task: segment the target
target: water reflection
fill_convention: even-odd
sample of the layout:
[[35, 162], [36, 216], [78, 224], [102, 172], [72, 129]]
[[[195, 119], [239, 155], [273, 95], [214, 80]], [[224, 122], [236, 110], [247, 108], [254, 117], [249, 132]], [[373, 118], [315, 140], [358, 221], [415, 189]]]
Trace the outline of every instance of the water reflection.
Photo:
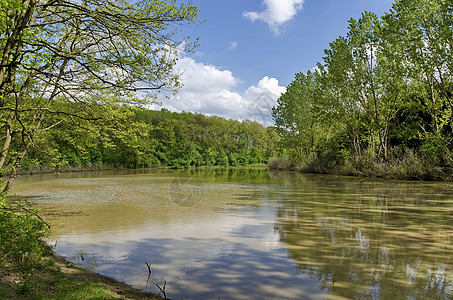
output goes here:
[[294, 189], [276, 194], [281, 204], [277, 209], [276, 228], [289, 255], [297, 265], [299, 272], [312, 275], [320, 280], [320, 288], [330, 295], [348, 298], [399, 299], [405, 298], [414, 299], [428, 298], [441, 299], [449, 299], [452, 295], [452, 223], [451, 214], [453, 206], [451, 188], [445, 184], [434, 185], [415, 183], [373, 182], [330, 182], [320, 181], [316, 178], [305, 177], [305, 188], [309, 182], [310, 190], [301, 189], [299, 198], [294, 196]]
[[[144, 289], [158, 293], [155, 283], [162, 285], [167, 280], [167, 295], [175, 299], [325, 299], [378, 299], [423, 298], [450, 299], [453, 293], [452, 263], [451, 259], [453, 232], [453, 186], [445, 183], [397, 182], [363, 180], [338, 177], [298, 175], [287, 173], [270, 173], [262, 169], [204, 169], [183, 171], [151, 170], [116, 175], [99, 173], [64, 177], [28, 178], [17, 188], [17, 196], [29, 196], [43, 211], [44, 216], [52, 222], [57, 251], [77, 263]], [[148, 271], [145, 261], [152, 265], [151, 284], [147, 284]]]

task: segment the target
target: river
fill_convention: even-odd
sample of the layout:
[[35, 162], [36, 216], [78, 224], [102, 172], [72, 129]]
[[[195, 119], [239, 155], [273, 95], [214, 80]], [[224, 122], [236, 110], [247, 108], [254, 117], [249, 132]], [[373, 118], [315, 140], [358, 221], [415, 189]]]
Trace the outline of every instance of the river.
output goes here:
[[[158, 293], [166, 281], [166, 296], [175, 299], [318, 299], [452, 299], [453, 293], [453, 183], [384, 181], [321, 175], [304, 175], [282, 172], [269, 172], [264, 169], [200, 169], [196, 170], [151, 170], [78, 173], [22, 177], [15, 187], [16, 196], [27, 196], [33, 204], [42, 210], [41, 215], [52, 224], [53, 233], [49, 240], [57, 253], [80, 265], [147, 291]], [[149, 272], [145, 262], [150, 265], [151, 273], [148, 279]]]

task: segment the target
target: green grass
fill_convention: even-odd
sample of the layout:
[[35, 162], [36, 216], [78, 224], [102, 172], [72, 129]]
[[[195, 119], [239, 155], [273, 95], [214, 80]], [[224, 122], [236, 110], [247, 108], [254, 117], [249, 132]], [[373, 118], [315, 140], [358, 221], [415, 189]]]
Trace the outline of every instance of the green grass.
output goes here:
[[35, 299], [44, 300], [53, 300], [66, 299], [70, 300], [87, 299], [118, 299], [118, 295], [108, 290], [100, 284], [93, 283], [87, 282], [75, 282], [72, 280], [62, 280], [57, 282], [55, 286], [59, 289], [55, 294], [43, 296], [42, 294]]
[[12, 298], [13, 296], [13, 294], [12, 294], [5, 289], [5, 287], [1, 286], [0, 287], [0, 299], [5, 299]]
[[25, 299], [50, 300], [71, 299], [69, 300], [102, 299], [163, 299], [158, 296], [150, 293], [146, 293], [135, 289], [125, 284], [104, 276], [85, 270], [69, 263], [61, 257], [55, 256], [52, 252], [48, 252], [36, 265], [26, 271], [12, 261], [0, 265], [0, 299], [9, 299], [20, 300]]

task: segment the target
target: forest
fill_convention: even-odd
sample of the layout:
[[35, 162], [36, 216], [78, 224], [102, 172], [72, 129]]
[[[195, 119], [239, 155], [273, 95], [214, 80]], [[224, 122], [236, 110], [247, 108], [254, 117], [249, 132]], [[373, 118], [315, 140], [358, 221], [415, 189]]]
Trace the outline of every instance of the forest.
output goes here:
[[43, 132], [35, 138], [34, 145], [26, 155], [21, 165], [23, 171], [40, 170], [44, 166], [58, 168], [65, 166], [71, 168], [121, 167], [126, 168], [140, 168], [157, 167], [184, 168], [206, 166], [246, 166], [259, 164], [265, 165], [269, 157], [276, 157], [279, 138], [273, 127], [266, 128], [254, 121], [243, 121], [228, 120], [215, 116], [208, 116], [186, 112], [178, 113], [165, 110], [155, 111], [137, 107], [112, 106], [109, 113], [105, 113], [103, 118], [86, 122], [66, 123]]
[[308, 172], [330, 173], [391, 178], [433, 180], [450, 178], [453, 173], [453, 97], [453, 56], [453, 2], [442, 0], [401, 0], [395, 2], [390, 11], [381, 17], [371, 12], [364, 12], [359, 20], [350, 19], [347, 34], [334, 40], [325, 51], [323, 61], [315, 68], [305, 73], [298, 73], [272, 111], [277, 130], [282, 140], [282, 145], [289, 150], [289, 162], [274, 160], [271, 165], [276, 168], [293, 168]]
[[273, 109], [274, 127], [265, 128], [256, 122], [225, 120], [218, 117], [184, 112], [152, 111], [146, 109], [147, 105], [154, 102], [160, 91], [177, 91], [180, 86], [178, 75], [172, 72], [182, 45], [189, 52], [197, 48], [197, 41], [188, 38], [175, 39], [180, 30], [171, 30], [170, 24], [197, 24], [197, 10], [195, 6], [158, 3], [162, 9], [150, 4], [142, 7], [132, 5], [122, 9], [124, 13], [111, 13], [120, 10], [114, 5], [100, 9], [96, 1], [81, 6], [70, 2], [62, 6], [51, 2], [46, 6], [31, 1], [20, 5], [13, 1], [8, 2], [10, 11], [22, 12], [11, 15], [3, 12], [2, 38], [3, 60], [0, 74], [2, 131], [0, 165], [2, 173], [11, 175], [4, 190], [8, 190], [19, 170], [33, 171], [44, 167], [57, 168], [62, 166], [90, 168], [95, 167], [159, 167], [182, 168], [202, 166], [243, 166], [270, 162], [270, 168], [293, 169], [310, 172], [426, 180], [445, 179], [453, 174], [452, 77], [452, 2], [443, 0], [402, 0], [394, 3], [390, 11], [381, 17], [371, 12], [364, 12], [358, 20], [350, 19], [348, 33], [332, 42], [324, 52], [323, 61], [310, 71], [297, 74]]

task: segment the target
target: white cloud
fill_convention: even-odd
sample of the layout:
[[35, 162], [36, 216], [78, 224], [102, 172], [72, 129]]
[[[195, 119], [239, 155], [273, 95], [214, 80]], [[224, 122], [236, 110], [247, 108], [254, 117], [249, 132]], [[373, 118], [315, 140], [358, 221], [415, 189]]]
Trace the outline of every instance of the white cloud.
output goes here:
[[257, 86], [251, 86], [243, 93], [243, 100], [246, 105], [239, 119], [249, 119], [257, 121], [265, 125], [272, 125], [272, 107], [276, 106], [278, 98], [284, 93], [286, 92], [286, 87], [280, 86], [277, 79], [266, 76], [259, 81]]
[[151, 109], [159, 109], [164, 107], [170, 110], [179, 112], [183, 111], [200, 113], [208, 115], [217, 115], [221, 117], [242, 120], [248, 119], [257, 121], [265, 125], [272, 125], [271, 108], [276, 105], [277, 99], [286, 91], [285, 87], [280, 86], [277, 79], [266, 76], [260, 80], [256, 86], [251, 86], [242, 92], [235, 91], [241, 81], [237, 78], [233, 76], [232, 72], [228, 70], [222, 70], [214, 66], [198, 62], [192, 58], [186, 57], [182, 57], [178, 62], [176, 69], [183, 73], [181, 77], [181, 81], [183, 85], [176, 96], [170, 96], [168, 100], [161, 98], [162, 107], [154, 104]]
[[202, 89], [206, 91], [210, 91], [218, 89], [228, 89], [237, 85], [240, 81], [234, 77], [231, 71], [227, 70], [221, 70], [214, 66], [196, 62], [193, 58], [183, 57], [179, 59], [175, 68], [177, 72], [181, 73], [181, 79], [185, 85], [185, 89], [195, 89], [197, 90]]
[[304, 2], [304, 0], [263, 0], [262, 2], [263, 10], [260, 12], [244, 12], [243, 16], [253, 21], [261, 20], [267, 23], [275, 34], [279, 33], [282, 25], [294, 18], [299, 10], [301, 10]]

